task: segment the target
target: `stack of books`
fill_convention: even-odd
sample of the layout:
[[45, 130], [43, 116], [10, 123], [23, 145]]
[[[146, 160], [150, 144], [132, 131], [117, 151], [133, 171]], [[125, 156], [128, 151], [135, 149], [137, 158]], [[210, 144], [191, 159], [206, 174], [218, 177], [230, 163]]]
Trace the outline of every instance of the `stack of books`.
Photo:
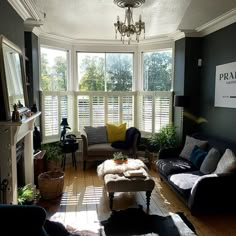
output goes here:
[[124, 172], [124, 176], [130, 178], [135, 178], [133, 177], [138, 178], [136, 177], [144, 178], [147, 176], [145, 175], [143, 170], [142, 169], [140, 170], [131, 170]]

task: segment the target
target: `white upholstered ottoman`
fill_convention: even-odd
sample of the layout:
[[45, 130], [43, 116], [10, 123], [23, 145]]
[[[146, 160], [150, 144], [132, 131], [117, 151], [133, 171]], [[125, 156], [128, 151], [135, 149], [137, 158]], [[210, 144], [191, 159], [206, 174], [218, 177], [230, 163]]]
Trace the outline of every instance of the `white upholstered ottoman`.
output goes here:
[[[140, 160], [132, 159], [128, 159], [128, 163], [119, 165], [115, 164], [112, 160], [108, 160], [98, 166], [97, 173], [98, 171], [98, 175], [103, 177], [105, 189], [109, 193], [110, 205], [110, 209], [112, 209], [113, 204], [114, 192], [131, 192], [146, 191], [146, 198], [147, 210], [149, 210], [151, 193], [154, 188], [155, 184], [154, 180], [149, 175], [147, 172], [147, 168], [144, 163]], [[126, 174], [129, 170], [133, 171], [134, 170], [138, 170], [142, 171], [144, 176], [129, 176]], [[100, 173], [103, 172], [103, 174]]]

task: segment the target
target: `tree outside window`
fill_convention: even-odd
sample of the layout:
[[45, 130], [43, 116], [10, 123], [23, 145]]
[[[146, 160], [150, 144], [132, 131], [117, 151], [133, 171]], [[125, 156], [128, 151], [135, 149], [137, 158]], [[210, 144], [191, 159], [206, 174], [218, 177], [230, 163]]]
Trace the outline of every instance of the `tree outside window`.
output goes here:
[[66, 91], [67, 89], [67, 83], [68, 79], [67, 78], [68, 69], [67, 54], [68, 52], [61, 50], [52, 49], [41, 47], [41, 87], [43, 91]]
[[153, 52], [143, 53], [143, 90], [146, 91], [170, 91], [171, 89], [172, 75], [172, 50], [167, 50], [163, 51], [159, 51]]
[[132, 91], [133, 66], [133, 53], [87, 53], [77, 52], [78, 69], [79, 89], [81, 91]]

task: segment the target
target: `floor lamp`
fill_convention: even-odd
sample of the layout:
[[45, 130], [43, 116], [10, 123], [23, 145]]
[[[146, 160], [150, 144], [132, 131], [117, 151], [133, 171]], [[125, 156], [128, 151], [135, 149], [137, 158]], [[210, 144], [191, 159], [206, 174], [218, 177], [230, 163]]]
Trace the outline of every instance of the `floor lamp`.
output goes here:
[[189, 96], [179, 95], [175, 95], [174, 98], [174, 107], [180, 107], [181, 111], [179, 112], [181, 112], [180, 123], [180, 136], [182, 142], [183, 134], [183, 122], [184, 108], [188, 106], [189, 104]]

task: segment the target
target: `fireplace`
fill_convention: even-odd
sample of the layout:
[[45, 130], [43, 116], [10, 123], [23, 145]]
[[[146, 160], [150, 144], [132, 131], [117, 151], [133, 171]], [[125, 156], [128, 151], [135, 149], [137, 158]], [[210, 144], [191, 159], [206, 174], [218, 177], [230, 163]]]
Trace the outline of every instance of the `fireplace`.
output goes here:
[[16, 148], [16, 153], [17, 169], [17, 187], [21, 187], [25, 185], [25, 177], [24, 160], [24, 139], [23, 139], [18, 142], [17, 141]]
[[[28, 184], [34, 184], [34, 167], [33, 144], [33, 132], [35, 119], [42, 113], [38, 112], [29, 117], [24, 119], [20, 122], [2, 121], [0, 123], [0, 177], [1, 181], [5, 180], [7, 182], [6, 191], [6, 203], [11, 204], [17, 204], [17, 191], [18, 183], [23, 185]], [[17, 165], [17, 151], [19, 154], [19, 149], [21, 153], [21, 160], [23, 156], [23, 161], [19, 164], [21, 165], [22, 177], [18, 176]], [[22, 178], [22, 180], [17, 178]], [[23, 180], [22, 184], [20, 182]]]

